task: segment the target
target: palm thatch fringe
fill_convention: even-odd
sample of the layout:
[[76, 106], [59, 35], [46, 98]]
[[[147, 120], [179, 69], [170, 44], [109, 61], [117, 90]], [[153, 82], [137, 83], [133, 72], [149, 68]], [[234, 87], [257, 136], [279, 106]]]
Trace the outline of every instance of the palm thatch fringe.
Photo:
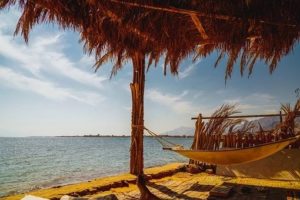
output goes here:
[[299, 42], [300, 20], [299, 12], [300, 2], [295, 0], [288, 1], [282, 0], [268, 0], [264, 1], [254, 0], [248, 1], [234, 0], [229, 2], [224, 0], [208, 1], [159, 1], [150, 0], [136, 1], [132, 0], [122, 1], [118, 0], [96, 1], [92, 0], [84, 1], [80, 0], [68, 1], [54, 0], [50, 1], [36, 0], [2, 0], [0, 4], [0, 9], [7, 8], [13, 5], [17, 4], [23, 12], [16, 27], [16, 34], [21, 33], [24, 37], [25, 41], [28, 42], [30, 32], [34, 25], [42, 23], [57, 23], [64, 29], [72, 29], [79, 32], [85, 49], [87, 53], [95, 53], [97, 70], [101, 64], [109, 60], [114, 60], [113, 75], [121, 68], [126, 61], [134, 56], [135, 52], [139, 52], [149, 58], [149, 64], [157, 62], [161, 56], [165, 54], [165, 68], [169, 68], [170, 72], [176, 75], [181, 60], [187, 57], [192, 57], [196, 59], [207, 56], [216, 50], [220, 53], [216, 65], [223, 57], [227, 59], [225, 78], [230, 78], [235, 63], [240, 59], [240, 66], [241, 76], [246, 69], [249, 75], [252, 73], [255, 63], [259, 60], [264, 61], [269, 67], [270, 72], [273, 72], [281, 58], [291, 52], [295, 43]]

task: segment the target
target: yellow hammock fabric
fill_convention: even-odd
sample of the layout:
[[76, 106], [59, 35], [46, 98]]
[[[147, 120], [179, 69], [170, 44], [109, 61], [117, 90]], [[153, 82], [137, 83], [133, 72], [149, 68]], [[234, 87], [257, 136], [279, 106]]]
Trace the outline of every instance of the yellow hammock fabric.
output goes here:
[[223, 165], [228, 165], [245, 163], [255, 161], [269, 156], [281, 150], [290, 144], [294, 142], [300, 138], [299, 134], [298, 136], [278, 141], [270, 143], [259, 145], [252, 147], [236, 149], [222, 150], [209, 151], [201, 150], [187, 150], [179, 147], [175, 147], [168, 149], [180, 154], [191, 159], [212, 164]]

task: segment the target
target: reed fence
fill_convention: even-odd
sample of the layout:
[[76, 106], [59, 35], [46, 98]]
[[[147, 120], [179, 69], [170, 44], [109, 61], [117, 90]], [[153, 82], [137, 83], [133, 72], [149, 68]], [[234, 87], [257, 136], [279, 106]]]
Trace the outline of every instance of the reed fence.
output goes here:
[[[263, 117], [272, 117], [276, 116], [280, 117], [280, 122], [277, 127], [273, 130], [264, 131], [263, 129], [253, 133], [245, 132], [223, 133], [214, 134], [210, 134], [204, 131], [205, 127], [205, 123], [202, 119], [217, 119], [220, 117], [204, 117], [200, 114], [197, 118], [193, 117], [192, 120], [196, 119], [195, 128], [194, 140], [191, 149], [198, 150], [209, 150], [230, 149], [234, 149], [252, 147], [263, 144], [277, 141], [291, 137], [295, 136], [296, 134], [300, 134], [295, 128], [293, 124], [293, 128], [284, 126], [283, 117], [287, 115], [280, 113], [279, 114], [257, 115], [250, 115], [230, 116], [227, 118], [240, 118]], [[300, 148], [300, 141], [298, 141], [285, 148]], [[207, 164], [196, 161], [190, 160], [190, 163], [204, 166]], [[300, 112], [295, 115], [299, 116]]]

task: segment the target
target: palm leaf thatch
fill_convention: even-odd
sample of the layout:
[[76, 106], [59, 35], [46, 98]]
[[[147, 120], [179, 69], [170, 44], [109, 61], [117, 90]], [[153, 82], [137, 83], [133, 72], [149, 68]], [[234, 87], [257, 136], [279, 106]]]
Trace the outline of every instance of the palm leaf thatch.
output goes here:
[[281, 131], [285, 133], [292, 132], [290, 133], [294, 133], [295, 123], [295, 119], [300, 113], [300, 99], [298, 99], [295, 104], [293, 108], [291, 105], [292, 104], [282, 104], [281, 106], [281, 110], [282, 110], [284, 114], [286, 114], [283, 124], [280, 127]]
[[51, 22], [59, 24], [63, 29], [69, 28], [79, 32], [86, 52], [96, 54], [96, 70], [106, 61], [111, 60], [115, 61], [112, 71], [113, 76], [121, 68], [124, 61], [133, 56], [135, 52], [139, 52], [149, 59], [149, 64], [158, 62], [160, 57], [164, 55], [165, 67], [169, 67], [171, 73], [177, 74], [179, 63], [185, 58], [191, 55], [195, 59], [209, 55], [215, 50], [219, 52], [216, 66], [223, 57], [227, 57], [226, 79], [231, 76], [234, 65], [239, 58], [241, 75], [247, 68], [250, 75], [256, 62], [260, 59], [269, 65], [270, 73], [274, 70], [282, 57], [288, 54], [299, 39], [300, 17], [299, 13], [300, 5], [299, 0], [234, 0], [230, 1], [220, 0], [201, 0], [197, 1], [193, 0], [184, 1], [178, 0], [167, 1], [151, 0], [136, 1], [132, 0], [106, 0], [102, 1], [88, 0], [1, 0], [0, 9], [6, 8], [17, 4], [23, 12], [16, 27], [16, 34], [21, 33], [28, 42], [30, 31], [34, 25], [41, 23], [47, 23]]

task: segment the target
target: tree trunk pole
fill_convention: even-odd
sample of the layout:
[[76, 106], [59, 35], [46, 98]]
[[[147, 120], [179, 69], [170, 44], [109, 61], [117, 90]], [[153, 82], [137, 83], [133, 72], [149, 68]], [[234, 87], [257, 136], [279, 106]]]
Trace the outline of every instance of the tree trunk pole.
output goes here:
[[139, 175], [143, 174], [144, 163], [143, 154], [143, 144], [144, 110], [144, 98], [145, 76], [145, 56], [138, 52], [132, 56], [133, 70], [133, 79], [130, 85], [132, 96], [132, 110], [131, 121], [132, 125], [131, 130], [131, 137], [130, 160], [130, 173], [135, 175]]

